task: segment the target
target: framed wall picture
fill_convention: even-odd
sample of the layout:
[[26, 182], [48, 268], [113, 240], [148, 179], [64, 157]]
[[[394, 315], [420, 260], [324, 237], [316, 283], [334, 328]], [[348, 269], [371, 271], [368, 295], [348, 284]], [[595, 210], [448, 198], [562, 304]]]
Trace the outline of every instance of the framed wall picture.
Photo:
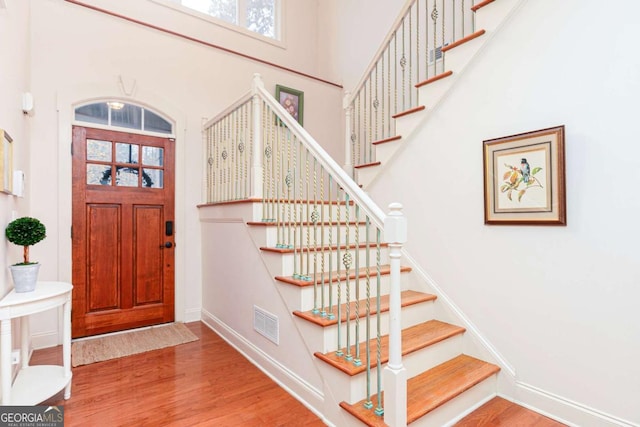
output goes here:
[[0, 172], [0, 191], [7, 193], [12, 194], [13, 168], [13, 140], [9, 134], [0, 128], [0, 168], [3, 168]]
[[565, 177], [564, 126], [550, 128], [483, 141], [484, 167], [484, 202], [485, 224], [566, 225]]
[[276, 85], [276, 98], [281, 105], [294, 117], [302, 127], [303, 124], [304, 92], [279, 85]]

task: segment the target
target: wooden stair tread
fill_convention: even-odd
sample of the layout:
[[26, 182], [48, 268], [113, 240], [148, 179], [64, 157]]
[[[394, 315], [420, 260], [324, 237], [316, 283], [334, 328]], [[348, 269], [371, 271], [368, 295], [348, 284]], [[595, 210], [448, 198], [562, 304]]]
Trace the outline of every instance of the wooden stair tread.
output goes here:
[[[407, 424], [413, 422], [498, 372], [501, 369], [497, 366], [463, 354], [458, 356], [408, 380], [407, 387]], [[364, 400], [351, 405], [345, 402], [340, 403], [341, 407], [369, 426], [385, 426], [383, 418], [374, 414], [372, 410], [364, 408]], [[372, 396], [373, 406], [377, 407], [377, 396]]]
[[496, 0], [485, 0], [471, 7], [471, 9], [474, 13], [475, 12], [485, 6], [495, 1]]
[[400, 140], [402, 137], [400, 135], [396, 135], [398, 136], [395, 136], [372, 142], [372, 145], [378, 145], [395, 141]]
[[450, 70], [445, 72], [418, 83], [414, 86], [417, 88], [427, 85], [450, 76], [454, 73]]
[[480, 407], [454, 425], [456, 427], [495, 427], [524, 426], [547, 427], [563, 427], [565, 424], [560, 423], [536, 412], [500, 397], [496, 397], [491, 400]]
[[427, 107], [423, 106], [419, 106], [394, 114], [396, 115], [392, 115], [392, 118], [396, 119], [400, 117], [414, 113], [420, 111], [424, 110]]
[[[301, 287], [311, 286], [315, 283], [313, 280], [307, 281], [295, 278], [291, 276], [276, 276], [275, 279], [281, 282], [294, 285]], [[336, 272], [332, 272], [331, 276], [327, 273], [324, 274], [324, 283], [335, 282], [346, 280], [346, 274], [342, 270], [339, 277]], [[387, 264], [380, 266], [380, 275], [390, 275], [390, 266]], [[359, 269], [358, 276], [360, 278], [366, 278], [367, 270], [365, 267]], [[369, 276], [374, 281], [377, 273], [374, 265], [370, 270]], [[349, 279], [355, 279], [357, 273], [351, 268], [349, 275]], [[410, 272], [412, 269], [406, 266], [401, 266], [400, 271], [403, 272]], [[316, 282], [318, 284], [322, 283], [322, 277], [319, 273]]]
[[377, 166], [381, 164], [381, 162], [377, 161], [375, 162], [367, 163], [354, 166], [355, 169], [360, 169], [369, 167], [373, 167]]
[[[402, 331], [402, 356], [406, 355], [442, 341], [453, 336], [464, 333], [464, 328], [436, 320], [429, 320], [429, 321], [407, 328]], [[366, 370], [366, 360], [362, 360], [362, 364], [359, 366], [354, 365], [353, 361], [347, 361], [344, 356], [337, 356], [334, 350], [328, 353], [323, 353], [315, 352], [315, 356], [334, 367], [351, 376], [356, 375]], [[386, 335], [381, 337], [381, 363], [387, 363], [389, 358], [389, 337]], [[369, 340], [370, 347], [375, 353], [377, 338]], [[360, 344], [360, 355], [366, 355], [366, 342]], [[372, 367], [377, 366], [377, 361], [372, 359], [371, 364]], [[347, 354], [346, 349], [342, 349], [345, 355]]]
[[472, 40], [485, 34], [486, 31], [483, 29], [481, 29], [446, 46], [442, 47], [441, 51], [444, 53], [454, 48]]
[[[312, 310], [306, 311], [294, 311], [293, 314], [299, 317], [322, 327], [325, 327], [337, 324], [338, 320], [337, 315], [339, 308], [335, 305], [331, 311], [335, 317], [331, 319], [316, 313]], [[435, 295], [409, 290], [401, 292], [401, 307], [407, 307], [416, 304], [435, 300], [437, 298]], [[382, 295], [380, 299], [380, 312], [387, 312], [389, 309], [389, 295]], [[359, 302], [359, 316], [362, 320], [366, 315], [366, 298]], [[370, 304], [372, 315], [377, 313], [376, 300], [378, 299], [372, 296]], [[345, 303], [340, 306], [341, 320], [345, 321], [347, 316], [346, 311], [347, 304]], [[355, 308], [355, 302], [350, 302], [350, 319], [355, 319], [356, 315]]]

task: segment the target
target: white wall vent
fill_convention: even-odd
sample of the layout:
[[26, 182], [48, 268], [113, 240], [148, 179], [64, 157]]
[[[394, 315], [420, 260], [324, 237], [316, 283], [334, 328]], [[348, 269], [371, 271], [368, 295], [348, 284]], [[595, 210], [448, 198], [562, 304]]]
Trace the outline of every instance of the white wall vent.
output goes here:
[[278, 318], [274, 315], [254, 305], [254, 329], [259, 333], [276, 344], [279, 344], [279, 327]]

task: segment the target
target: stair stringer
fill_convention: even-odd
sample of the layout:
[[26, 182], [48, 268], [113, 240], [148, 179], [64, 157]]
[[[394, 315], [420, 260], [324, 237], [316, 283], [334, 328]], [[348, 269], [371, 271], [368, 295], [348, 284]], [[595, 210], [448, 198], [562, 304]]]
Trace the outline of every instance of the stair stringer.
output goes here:
[[[450, 92], [456, 87], [455, 83], [466, 74], [465, 72], [482, 53], [501, 29], [505, 25], [514, 17], [526, 0], [495, 0], [494, 2], [478, 10], [476, 14], [496, 13], [490, 9], [495, 6], [498, 13], [504, 14], [497, 24], [495, 19], [489, 19], [485, 34], [445, 53], [445, 66], [447, 57], [455, 56], [454, 63], [462, 68], [453, 70], [452, 75], [439, 81], [420, 87], [418, 96], [419, 104], [427, 107], [423, 110], [417, 111], [406, 116], [396, 118], [396, 135], [402, 138], [398, 141], [393, 142], [393, 149], [387, 150], [384, 155], [385, 161], [378, 165], [367, 170], [364, 182], [358, 182], [366, 189], [375, 183], [386, 169], [391, 166], [392, 160], [410, 144], [416, 131], [427, 125], [434, 112], [438, 109], [439, 105], [447, 99]], [[482, 29], [482, 19], [477, 17], [478, 29]], [[511, 3], [511, 7], [505, 6], [507, 3]], [[448, 65], [444, 71], [449, 70]]]

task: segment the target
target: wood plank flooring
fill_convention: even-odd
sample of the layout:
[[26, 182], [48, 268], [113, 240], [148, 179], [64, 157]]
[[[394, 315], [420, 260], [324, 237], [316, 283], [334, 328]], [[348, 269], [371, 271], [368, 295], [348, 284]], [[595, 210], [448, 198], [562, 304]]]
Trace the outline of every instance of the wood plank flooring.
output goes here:
[[[61, 393], [42, 403], [50, 405], [64, 405], [66, 427], [81, 426], [85, 427], [150, 426], [280, 427], [325, 426], [322, 421], [265, 375], [201, 322], [186, 324], [199, 337], [199, 341], [136, 355], [73, 368], [72, 398], [64, 402]], [[495, 398], [459, 422], [455, 427], [560, 427], [564, 425], [500, 398]], [[34, 351], [30, 364], [59, 364], [62, 360], [61, 347]]]
[[[296, 426], [325, 426], [321, 420], [253, 365], [206, 326], [199, 322], [186, 324], [201, 339], [191, 343], [79, 367], [73, 369], [72, 396], [65, 402], [60, 393], [42, 404], [64, 405], [65, 426], [98, 426], [103, 427], [126, 426]], [[30, 364], [46, 364], [61, 363], [61, 347], [35, 351]]]
[[549, 418], [499, 397], [496, 397], [467, 416], [454, 425], [457, 427], [567, 427], [563, 424], [555, 421]]

